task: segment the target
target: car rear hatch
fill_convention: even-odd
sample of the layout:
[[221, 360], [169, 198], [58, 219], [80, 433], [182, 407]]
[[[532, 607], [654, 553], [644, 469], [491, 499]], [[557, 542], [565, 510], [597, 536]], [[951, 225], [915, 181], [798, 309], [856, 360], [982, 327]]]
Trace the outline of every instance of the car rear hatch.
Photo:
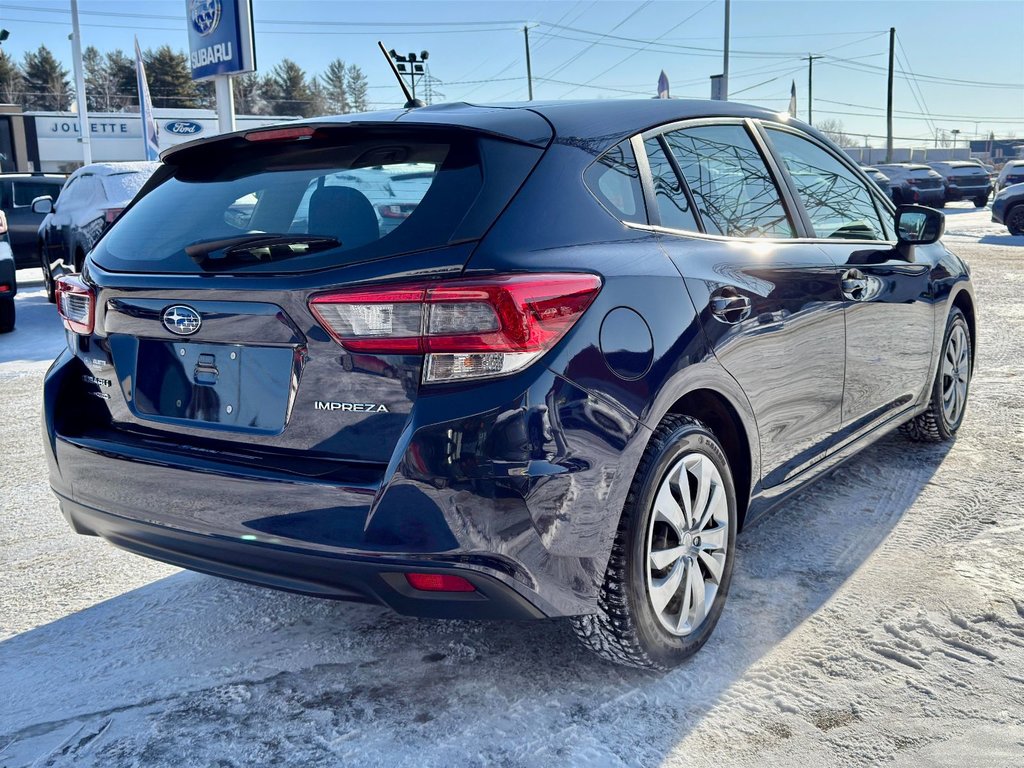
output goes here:
[[[424, 354], [418, 349], [359, 351], [336, 341], [337, 328], [314, 311], [313, 298], [353, 289], [458, 276], [478, 242], [539, 160], [546, 139], [528, 141], [494, 131], [430, 124], [404, 126], [395, 123], [314, 124], [248, 132], [188, 145], [165, 156], [165, 164], [90, 254], [86, 290], [94, 291], [94, 332], [77, 336], [75, 353], [90, 367], [89, 383], [106, 413], [100, 425], [128, 439], [166, 447], [167, 451], [215, 452], [220, 460], [329, 476], [339, 464], [385, 468], [408, 421], [423, 380]], [[405, 215], [383, 227], [380, 209], [387, 204], [389, 176], [415, 175], [400, 193]], [[388, 327], [399, 320], [383, 310], [368, 321]], [[550, 137], [550, 128], [538, 117], [532, 135]]]
[[954, 166], [949, 169], [946, 179], [947, 183], [963, 188], [984, 187], [988, 186], [989, 182], [989, 178], [984, 169], [976, 165], [971, 165], [967, 166]]

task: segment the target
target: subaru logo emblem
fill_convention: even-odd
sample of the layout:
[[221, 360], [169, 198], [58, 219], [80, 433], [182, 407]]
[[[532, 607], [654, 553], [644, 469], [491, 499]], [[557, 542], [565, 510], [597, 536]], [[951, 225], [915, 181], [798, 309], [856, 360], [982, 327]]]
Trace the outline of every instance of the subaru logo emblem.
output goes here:
[[189, 15], [192, 26], [200, 36], [205, 37], [213, 33], [218, 28], [222, 11], [221, 0], [191, 0], [189, 6]]
[[168, 330], [177, 335], [191, 335], [198, 331], [201, 326], [201, 318], [198, 312], [188, 306], [180, 305], [168, 307], [164, 312], [162, 318], [163, 323]]

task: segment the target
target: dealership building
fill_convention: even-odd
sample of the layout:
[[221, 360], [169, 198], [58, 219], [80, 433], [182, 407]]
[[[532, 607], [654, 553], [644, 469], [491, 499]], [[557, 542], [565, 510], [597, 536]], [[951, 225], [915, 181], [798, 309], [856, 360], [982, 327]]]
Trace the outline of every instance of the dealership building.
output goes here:
[[[0, 105], [0, 171], [15, 171], [69, 172], [82, 164], [82, 148], [78, 115], [73, 112], [21, 112], [19, 108], [11, 105]], [[90, 142], [93, 162], [145, 160], [140, 113], [117, 113], [89, 113]], [[160, 151], [184, 142], [218, 134], [217, 114], [212, 110], [157, 108], [153, 110], [158, 130]], [[293, 116], [260, 116], [238, 115], [235, 119], [237, 129], [242, 130], [297, 119]]]

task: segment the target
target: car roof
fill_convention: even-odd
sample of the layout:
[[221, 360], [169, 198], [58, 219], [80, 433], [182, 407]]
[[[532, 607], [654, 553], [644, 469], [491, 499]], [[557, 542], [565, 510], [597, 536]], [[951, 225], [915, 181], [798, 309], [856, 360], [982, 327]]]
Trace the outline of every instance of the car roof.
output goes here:
[[156, 161], [132, 161], [128, 162], [102, 162], [89, 164], [78, 169], [75, 173], [79, 175], [92, 175], [105, 176], [129, 173], [152, 173], [161, 164]]
[[[591, 152], [601, 152], [627, 137], [657, 126], [681, 120], [709, 117], [755, 118], [794, 123], [816, 135], [813, 129], [785, 114], [750, 105], [726, 101], [679, 99], [602, 100], [501, 103], [497, 104], [447, 103], [412, 109], [400, 109], [322, 117], [279, 124], [280, 127], [363, 124], [416, 124], [465, 127], [480, 130], [538, 146], [547, 146], [552, 140], [583, 145]], [[271, 127], [264, 127], [187, 142], [169, 149], [161, 156], [166, 162], [188, 148]]]

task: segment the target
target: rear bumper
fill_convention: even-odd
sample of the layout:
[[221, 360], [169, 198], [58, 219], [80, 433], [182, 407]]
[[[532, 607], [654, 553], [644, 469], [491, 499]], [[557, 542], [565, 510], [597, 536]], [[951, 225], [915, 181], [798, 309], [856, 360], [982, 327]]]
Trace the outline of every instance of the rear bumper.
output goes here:
[[904, 198], [918, 204], [927, 205], [932, 203], [944, 201], [946, 193], [944, 188], [928, 189], [919, 189], [912, 187], [904, 187], [903, 192]]
[[946, 189], [946, 199], [953, 201], [968, 199], [971, 200], [983, 196], [987, 197], [991, 191], [991, 186], [986, 184], [981, 186], [948, 186]]
[[[426, 560], [416, 561], [385, 557], [358, 559], [276, 545], [269, 542], [255, 542], [185, 531], [117, 516], [75, 502], [58, 494], [62, 513], [76, 532], [101, 537], [121, 549], [194, 571], [281, 590], [320, 597], [381, 604], [405, 615], [436, 618], [473, 619], [535, 619], [545, 614], [513, 588], [482, 569], [442, 565]], [[403, 574], [410, 573], [457, 573], [477, 587], [475, 592], [445, 593], [418, 591], [409, 586]]]
[[[575, 615], [594, 612], [626, 490], [647, 439], [638, 422], [549, 370], [535, 370], [527, 378], [474, 387], [471, 399], [459, 388], [421, 397], [387, 468], [334, 466], [302, 453], [286, 465], [237, 443], [225, 451], [214, 442], [191, 445], [166, 433], [146, 433], [112, 424], [105, 404], [117, 388], [66, 350], [49, 371], [44, 384], [44, 443], [51, 485], [75, 531], [102, 536], [121, 548], [183, 567], [275, 588], [335, 598], [376, 602], [411, 615], [469, 618], [516, 618]], [[409, 588], [403, 573], [455, 573], [478, 586], [476, 598], [454, 593], [419, 593]]]

